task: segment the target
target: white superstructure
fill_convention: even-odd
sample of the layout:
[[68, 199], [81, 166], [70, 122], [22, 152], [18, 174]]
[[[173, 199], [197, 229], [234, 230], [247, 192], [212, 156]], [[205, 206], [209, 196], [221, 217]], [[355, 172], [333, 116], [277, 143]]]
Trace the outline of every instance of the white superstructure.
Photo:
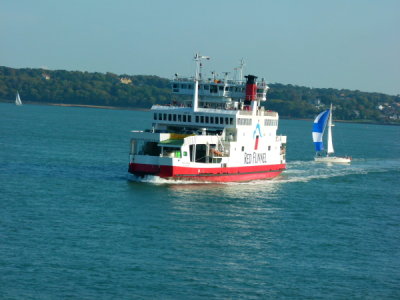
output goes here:
[[165, 178], [175, 178], [210, 181], [231, 181], [248, 180], [275, 177], [285, 169], [286, 137], [277, 135], [279, 117], [277, 112], [265, 110], [260, 103], [266, 100], [268, 87], [264, 80], [257, 82], [257, 77], [252, 75], [245, 76], [247, 81], [228, 79], [227, 73], [221, 80], [214, 75], [207, 79], [202, 78], [201, 69], [201, 60], [210, 58], [196, 54], [195, 58], [196, 66], [196, 72], [194, 78], [181, 78], [177, 76], [171, 81], [172, 93], [179, 95], [186, 95], [189, 99], [169, 105], [155, 105], [151, 108], [152, 128], [143, 132], [133, 131], [132, 136], [129, 172], [139, 176], [148, 175], [153, 175]]

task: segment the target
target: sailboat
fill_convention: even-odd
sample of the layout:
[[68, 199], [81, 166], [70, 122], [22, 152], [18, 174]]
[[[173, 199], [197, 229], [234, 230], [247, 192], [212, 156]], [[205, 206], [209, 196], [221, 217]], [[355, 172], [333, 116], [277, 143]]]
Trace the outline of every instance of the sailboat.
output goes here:
[[[332, 103], [330, 108], [320, 113], [315, 119], [313, 125], [313, 129], [312, 134], [313, 140], [315, 147], [316, 152], [315, 161], [319, 162], [338, 163], [351, 163], [351, 157], [338, 157], [333, 155], [334, 151], [332, 137], [332, 127], [334, 126], [332, 123]], [[323, 136], [327, 126], [327, 149], [325, 154], [324, 148], [323, 141]]]
[[18, 90], [17, 93], [15, 103], [17, 106], [21, 106], [22, 104], [22, 102], [19, 95]]

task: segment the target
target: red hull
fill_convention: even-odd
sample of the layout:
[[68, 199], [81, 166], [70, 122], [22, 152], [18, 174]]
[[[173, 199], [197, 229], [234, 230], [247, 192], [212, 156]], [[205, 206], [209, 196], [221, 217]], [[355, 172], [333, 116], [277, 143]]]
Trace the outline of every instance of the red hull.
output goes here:
[[180, 179], [196, 181], [224, 182], [247, 181], [271, 178], [275, 177], [282, 173], [286, 166], [285, 164], [269, 165], [242, 167], [216, 168], [194, 168], [171, 166], [164, 166], [140, 164], [131, 163], [129, 166], [129, 172], [137, 176], [152, 175], [167, 179]]

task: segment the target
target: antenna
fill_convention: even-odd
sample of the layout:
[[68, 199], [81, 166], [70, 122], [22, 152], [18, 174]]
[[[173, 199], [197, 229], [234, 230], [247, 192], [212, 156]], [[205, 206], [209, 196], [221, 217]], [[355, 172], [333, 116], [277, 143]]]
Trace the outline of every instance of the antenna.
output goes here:
[[243, 71], [245, 63], [244, 62], [243, 57], [240, 61], [240, 65], [238, 67], [234, 68], [234, 80], [239, 82], [242, 83], [243, 81]]
[[239, 76], [239, 81], [242, 82], [243, 80], [243, 71], [245, 64], [243, 57], [240, 61], [240, 65], [239, 65], [238, 69], [240, 72], [239, 74], [240, 78]]
[[195, 80], [199, 80], [201, 77], [201, 69], [202, 65], [201, 60], [203, 59], [210, 60], [210, 57], [208, 56], [203, 56], [198, 53], [196, 53], [194, 57], [194, 59], [196, 63], [196, 67]]
[[223, 72], [224, 76], [224, 82], [227, 83], [228, 77], [229, 72]]

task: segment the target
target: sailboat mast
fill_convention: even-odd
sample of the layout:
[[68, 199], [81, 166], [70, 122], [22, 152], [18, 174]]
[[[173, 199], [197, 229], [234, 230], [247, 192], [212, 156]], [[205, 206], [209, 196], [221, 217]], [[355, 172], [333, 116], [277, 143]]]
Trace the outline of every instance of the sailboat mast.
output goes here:
[[328, 155], [334, 153], [333, 143], [332, 138], [332, 105], [331, 103], [329, 117], [328, 121], [328, 125], [327, 142], [327, 153]]

